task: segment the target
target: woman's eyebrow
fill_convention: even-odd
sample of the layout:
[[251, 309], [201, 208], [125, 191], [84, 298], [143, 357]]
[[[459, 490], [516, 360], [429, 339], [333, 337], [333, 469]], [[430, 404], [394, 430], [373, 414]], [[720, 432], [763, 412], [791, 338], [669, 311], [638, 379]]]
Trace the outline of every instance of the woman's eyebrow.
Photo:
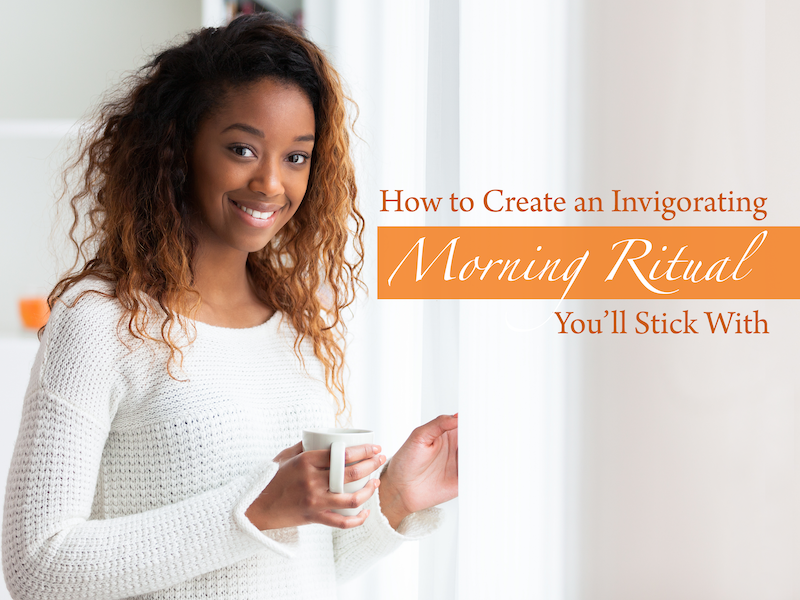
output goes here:
[[[222, 131], [223, 133], [229, 130], [240, 130], [262, 138], [266, 137], [265, 136], [264, 132], [252, 126], [241, 123], [235, 123], [228, 126]], [[305, 135], [299, 136], [294, 139], [295, 142], [315, 142], [315, 134], [307, 134]]]
[[264, 132], [252, 126], [241, 123], [235, 123], [223, 129], [223, 133], [229, 130], [240, 130], [254, 135], [259, 137], [264, 138], [265, 136]]

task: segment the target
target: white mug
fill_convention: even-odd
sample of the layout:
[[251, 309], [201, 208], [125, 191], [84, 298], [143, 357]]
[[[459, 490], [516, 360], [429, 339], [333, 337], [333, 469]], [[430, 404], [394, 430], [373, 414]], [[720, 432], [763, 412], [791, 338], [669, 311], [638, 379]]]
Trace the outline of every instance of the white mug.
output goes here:
[[[344, 475], [345, 465], [344, 458], [345, 448], [360, 445], [373, 443], [373, 431], [357, 429], [322, 428], [304, 430], [302, 437], [303, 451], [330, 450], [329, 490], [334, 493], [353, 493], [363, 488], [370, 479], [370, 474], [358, 480], [344, 484]], [[352, 509], [334, 509], [334, 512], [348, 516], [358, 515], [362, 507]]]

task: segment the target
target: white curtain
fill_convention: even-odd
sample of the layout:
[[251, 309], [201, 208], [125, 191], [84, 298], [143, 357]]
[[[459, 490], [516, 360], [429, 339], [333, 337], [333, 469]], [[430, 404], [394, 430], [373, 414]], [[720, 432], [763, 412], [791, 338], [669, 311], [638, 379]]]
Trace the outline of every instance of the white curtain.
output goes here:
[[366, 276], [372, 295], [356, 308], [348, 357], [354, 424], [375, 429], [384, 448], [391, 454], [415, 426], [441, 413], [460, 413], [460, 499], [447, 505], [448, 521], [443, 530], [416, 546], [409, 544], [344, 592], [365, 598], [429, 599], [507, 597], [554, 599], [563, 597], [565, 517], [563, 351], [543, 329], [533, 330], [555, 306], [550, 302], [377, 300], [376, 296], [376, 226], [526, 225], [531, 217], [509, 216], [487, 224], [484, 213], [381, 213], [382, 190], [405, 196], [472, 196], [478, 203], [484, 191], [503, 185], [509, 194], [532, 195], [564, 186], [566, 18], [564, 2], [495, 2], [491, 4], [453, 0], [386, 2], [313, 0], [303, 5], [308, 34], [328, 51], [359, 106], [357, 154], [361, 205], [369, 224]]
[[[466, 598], [500, 598], [561, 599], [564, 593], [565, 455], [564, 352], [559, 339], [544, 323], [556, 301], [464, 301], [460, 302], [460, 402], [465, 430], [462, 469], [460, 585], [469, 591]], [[460, 85], [461, 192], [479, 201], [487, 190], [502, 189], [504, 196], [540, 196], [565, 194], [567, 2], [536, 2], [461, 3]], [[525, 213], [491, 214], [477, 208], [461, 215], [461, 225], [565, 225], [564, 214], [551, 218]]]
[[[591, 314], [607, 309], [649, 312], [726, 310], [769, 312], [771, 333], [758, 339], [712, 335], [673, 339], [638, 336], [559, 336], [551, 322], [540, 327], [557, 303], [545, 301], [392, 301], [375, 299], [376, 225], [479, 226], [530, 225], [670, 225], [648, 215], [593, 214], [575, 223], [569, 215], [489, 214], [478, 207], [467, 213], [380, 213], [380, 189], [403, 189], [406, 196], [469, 196], [478, 201], [487, 190], [499, 188], [508, 196], [606, 195], [622, 186], [628, 194], [728, 192], [770, 195], [770, 217], [762, 225], [796, 225], [797, 120], [797, 3], [786, 0], [678, 0], [671, 2], [552, 0], [357, 2], [312, 0], [305, 5], [309, 30], [330, 52], [361, 108], [359, 154], [361, 200], [370, 226], [367, 274], [373, 295], [357, 309], [350, 356], [354, 422], [375, 428], [388, 452], [394, 451], [414, 425], [441, 412], [460, 412], [460, 498], [450, 514], [458, 524], [384, 562], [361, 583], [362, 598], [521, 598], [541, 600], [629, 600], [696, 597], [711, 600], [787, 599], [797, 597], [798, 465], [797, 302], [761, 301], [565, 301], [559, 309]], [[747, 214], [728, 219], [687, 216], [681, 225], [755, 225]]]
[[[326, 50], [343, 77], [351, 97], [358, 105], [355, 152], [361, 207], [368, 224], [366, 239], [368, 258], [363, 275], [373, 295], [356, 306], [348, 350], [348, 362], [352, 371], [348, 388], [354, 426], [375, 429], [377, 441], [389, 456], [402, 444], [407, 434], [420, 423], [422, 378], [422, 306], [420, 302], [378, 301], [374, 298], [377, 224], [424, 225], [424, 216], [410, 215], [386, 220], [378, 211], [379, 187], [423, 189], [425, 181], [427, 2], [331, 2], [321, 0], [304, 4], [304, 16], [309, 36]], [[403, 599], [416, 597], [419, 586], [419, 546], [407, 543], [391, 559], [378, 565], [366, 576], [342, 588], [341, 594], [361, 598]]]

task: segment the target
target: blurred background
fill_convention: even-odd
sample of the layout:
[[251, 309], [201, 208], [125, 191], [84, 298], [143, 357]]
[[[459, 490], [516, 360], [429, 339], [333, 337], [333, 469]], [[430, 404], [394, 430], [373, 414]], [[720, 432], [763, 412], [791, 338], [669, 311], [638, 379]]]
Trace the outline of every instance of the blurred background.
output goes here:
[[[0, 241], [4, 277], [0, 292], [0, 366], [4, 390], [0, 456], [4, 482], [37, 338], [19, 317], [20, 299], [45, 296], [73, 256], [63, 237], [68, 218], [55, 210], [59, 171], [73, 146], [76, 124], [123, 75], [193, 28], [220, 25], [236, 13], [272, 10], [299, 24], [331, 56], [358, 107], [355, 145], [361, 204], [368, 221], [366, 280], [375, 291], [376, 229], [378, 225], [685, 225], [800, 226], [796, 173], [800, 164], [800, 119], [796, 105], [800, 90], [800, 5], [791, 0], [497, 0], [491, 4], [464, 0], [225, 2], [217, 0], [43, 0], [33, 3], [1, 1], [0, 9], [0, 180], [5, 198]], [[460, 498], [447, 507], [449, 520], [436, 536], [405, 548], [341, 591], [353, 598], [430, 599], [503, 597], [551, 600], [794, 600], [800, 599], [800, 483], [797, 301], [563, 301], [399, 301], [378, 300], [373, 293], [357, 305], [350, 330], [349, 363], [354, 425], [376, 429], [377, 439], [391, 454], [416, 425], [440, 413], [460, 412]], [[381, 190], [404, 190], [404, 196], [478, 196], [496, 187], [511, 195], [609, 196], [614, 188], [628, 195], [768, 195], [768, 218], [756, 223], [748, 214], [682, 215], [668, 223], [652, 214], [488, 214], [478, 207], [470, 213], [380, 213]], [[768, 318], [770, 334], [757, 336], [561, 336], [548, 316], [554, 309], [589, 315], [615, 309], [656, 312], [755, 311]]]

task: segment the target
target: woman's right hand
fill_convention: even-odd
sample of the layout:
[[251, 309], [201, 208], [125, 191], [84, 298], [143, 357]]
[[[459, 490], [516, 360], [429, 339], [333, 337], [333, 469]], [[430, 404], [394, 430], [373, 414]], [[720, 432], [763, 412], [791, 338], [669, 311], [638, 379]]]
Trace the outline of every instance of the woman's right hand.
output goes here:
[[[245, 512], [245, 516], [260, 530], [275, 529], [313, 523], [317, 523], [344, 529], [361, 525], [369, 515], [369, 510], [362, 510], [357, 516], [346, 516], [336, 513], [332, 509], [354, 508], [363, 505], [380, 485], [379, 478], [369, 480], [364, 488], [354, 493], [335, 494], [329, 491], [330, 450], [303, 451], [301, 442], [278, 453], [274, 460], [280, 465], [276, 474], [267, 486]], [[386, 457], [380, 454], [381, 447], [369, 444], [347, 448], [345, 452], [345, 483], [361, 479], [381, 467], [386, 461]]]

